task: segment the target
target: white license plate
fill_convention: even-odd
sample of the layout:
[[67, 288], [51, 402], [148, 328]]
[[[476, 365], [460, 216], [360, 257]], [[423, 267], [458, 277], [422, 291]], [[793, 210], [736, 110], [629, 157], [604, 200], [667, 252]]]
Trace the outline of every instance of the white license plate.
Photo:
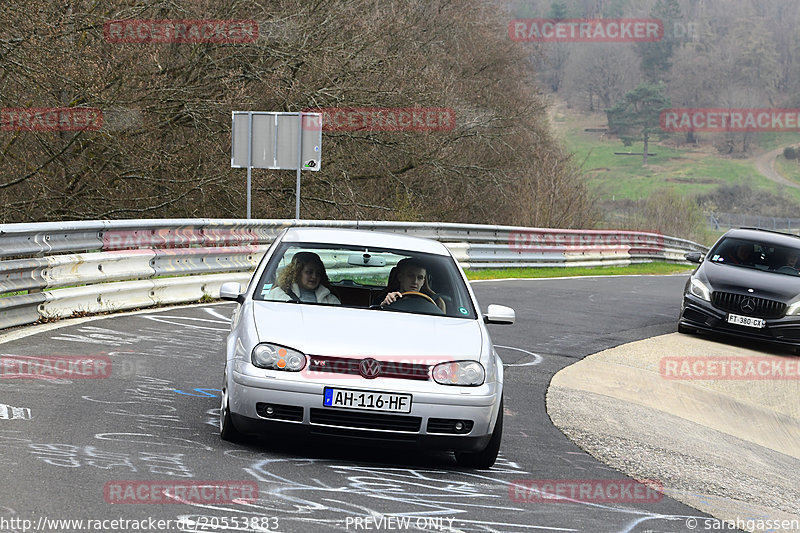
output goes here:
[[412, 394], [382, 393], [358, 390], [331, 388], [324, 388], [323, 405], [329, 407], [403, 413], [411, 413]]
[[727, 321], [728, 323], [756, 328], [764, 328], [767, 322], [763, 319], [750, 317], [732, 314], [728, 314]]

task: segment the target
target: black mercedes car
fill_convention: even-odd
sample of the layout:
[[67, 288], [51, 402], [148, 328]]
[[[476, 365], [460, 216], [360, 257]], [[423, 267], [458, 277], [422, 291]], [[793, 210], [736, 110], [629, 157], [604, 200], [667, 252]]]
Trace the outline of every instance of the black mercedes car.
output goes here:
[[685, 285], [678, 328], [682, 334], [705, 330], [800, 347], [800, 246], [800, 236], [750, 228], [730, 230], [719, 239], [705, 256], [698, 252], [686, 254], [687, 260], [700, 264]]

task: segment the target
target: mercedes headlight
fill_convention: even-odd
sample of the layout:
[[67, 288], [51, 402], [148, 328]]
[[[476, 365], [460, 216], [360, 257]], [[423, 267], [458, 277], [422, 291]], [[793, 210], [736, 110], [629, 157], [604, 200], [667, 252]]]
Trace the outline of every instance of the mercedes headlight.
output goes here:
[[432, 377], [437, 383], [445, 385], [468, 386], [477, 386], [483, 384], [485, 380], [485, 372], [484, 368], [480, 363], [473, 361], [456, 361], [452, 362], [440, 363], [433, 368]]
[[786, 315], [796, 315], [800, 314], [800, 301], [790, 304], [786, 312]]
[[695, 296], [709, 302], [711, 301], [711, 293], [707, 286], [699, 280], [695, 278], [692, 278], [690, 283], [689, 292]]
[[261, 343], [254, 348], [252, 354], [252, 364], [260, 368], [297, 372], [303, 369], [306, 364], [306, 358], [304, 354], [296, 350], [282, 346], [268, 343]]

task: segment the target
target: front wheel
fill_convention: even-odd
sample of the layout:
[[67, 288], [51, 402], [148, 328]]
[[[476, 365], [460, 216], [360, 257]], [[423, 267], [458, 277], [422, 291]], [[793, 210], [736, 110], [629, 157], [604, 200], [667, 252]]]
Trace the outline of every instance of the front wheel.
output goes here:
[[497, 421], [490, 440], [485, 449], [479, 452], [455, 452], [456, 461], [459, 466], [478, 469], [487, 469], [494, 465], [499, 452], [500, 445], [502, 437], [503, 421], [503, 401], [501, 397]]
[[226, 386], [223, 386], [221, 397], [221, 402], [219, 424], [220, 436], [222, 440], [236, 443], [242, 441], [243, 435], [238, 431], [233, 422], [230, 413], [227, 391]]

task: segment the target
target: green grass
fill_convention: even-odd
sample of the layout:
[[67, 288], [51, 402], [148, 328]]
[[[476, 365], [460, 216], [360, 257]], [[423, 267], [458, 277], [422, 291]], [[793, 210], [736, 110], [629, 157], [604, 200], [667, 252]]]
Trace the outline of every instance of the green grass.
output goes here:
[[776, 159], [775, 166], [775, 170], [780, 174], [790, 180], [800, 183], [800, 161], [796, 160], [787, 160], [783, 155], [779, 155]]
[[662, 262], [652, 262], [622, 266], [594, 267], [553, 267], [494, 269], [469, 270], [465, 271], [468, 279], [473, 280], [512, 278], [545, 278], [575, 276], [620, 275], [658, 275], [689, 272], [694, 268], [690, 265], [686, 265]]
[[0, 293], [0, 298], [16, 296], [21, 295], [28, 294], [29, 291], [25, 290], [21, 291], [17, 291], [1, 294]]
[[[756, 172], [753, 159], [735, 159], [723, 157], [710, 144], [709, 134], [702, 135], [699, 147], [675, 148], [667, 139], [663, 145], [652, 141], [649, 146], [649, 152], [658, 154], [648, 158], [648, 166], [643, 168], [641, 156], [617, 156], [614, 152], [642, 152], [643, 145], [640, 141], [627, 148], [618, 138], [583, 131], [585, 127], [599, 127], [605, 125], [605, 115], [598, 113], [589, 116], [568, 112], [556, 116], [554, 122], [567, 150], [574, 153], [575, 162], [580, 165], [590, 187], [603, 200], [641, 199], [649, 197], [660, 188], [670, 188], [684, 195], [693, 196], [710, 192], [720, 185], [747, 185], [780, 194], [789, 194], [800, 203], [800, 190], [793, 189], [789, 190]], [[797, 133], [761, 133], [753, 142], [770, 149], [797, 142]]]
[[769, 151], [777, 148], [781, 148], [793, 144], [797, 144], [799, 139], [797, 132], [763, 132], [756, 134], [758, 135], [757, 140], [760, 147], [765, 150]]

